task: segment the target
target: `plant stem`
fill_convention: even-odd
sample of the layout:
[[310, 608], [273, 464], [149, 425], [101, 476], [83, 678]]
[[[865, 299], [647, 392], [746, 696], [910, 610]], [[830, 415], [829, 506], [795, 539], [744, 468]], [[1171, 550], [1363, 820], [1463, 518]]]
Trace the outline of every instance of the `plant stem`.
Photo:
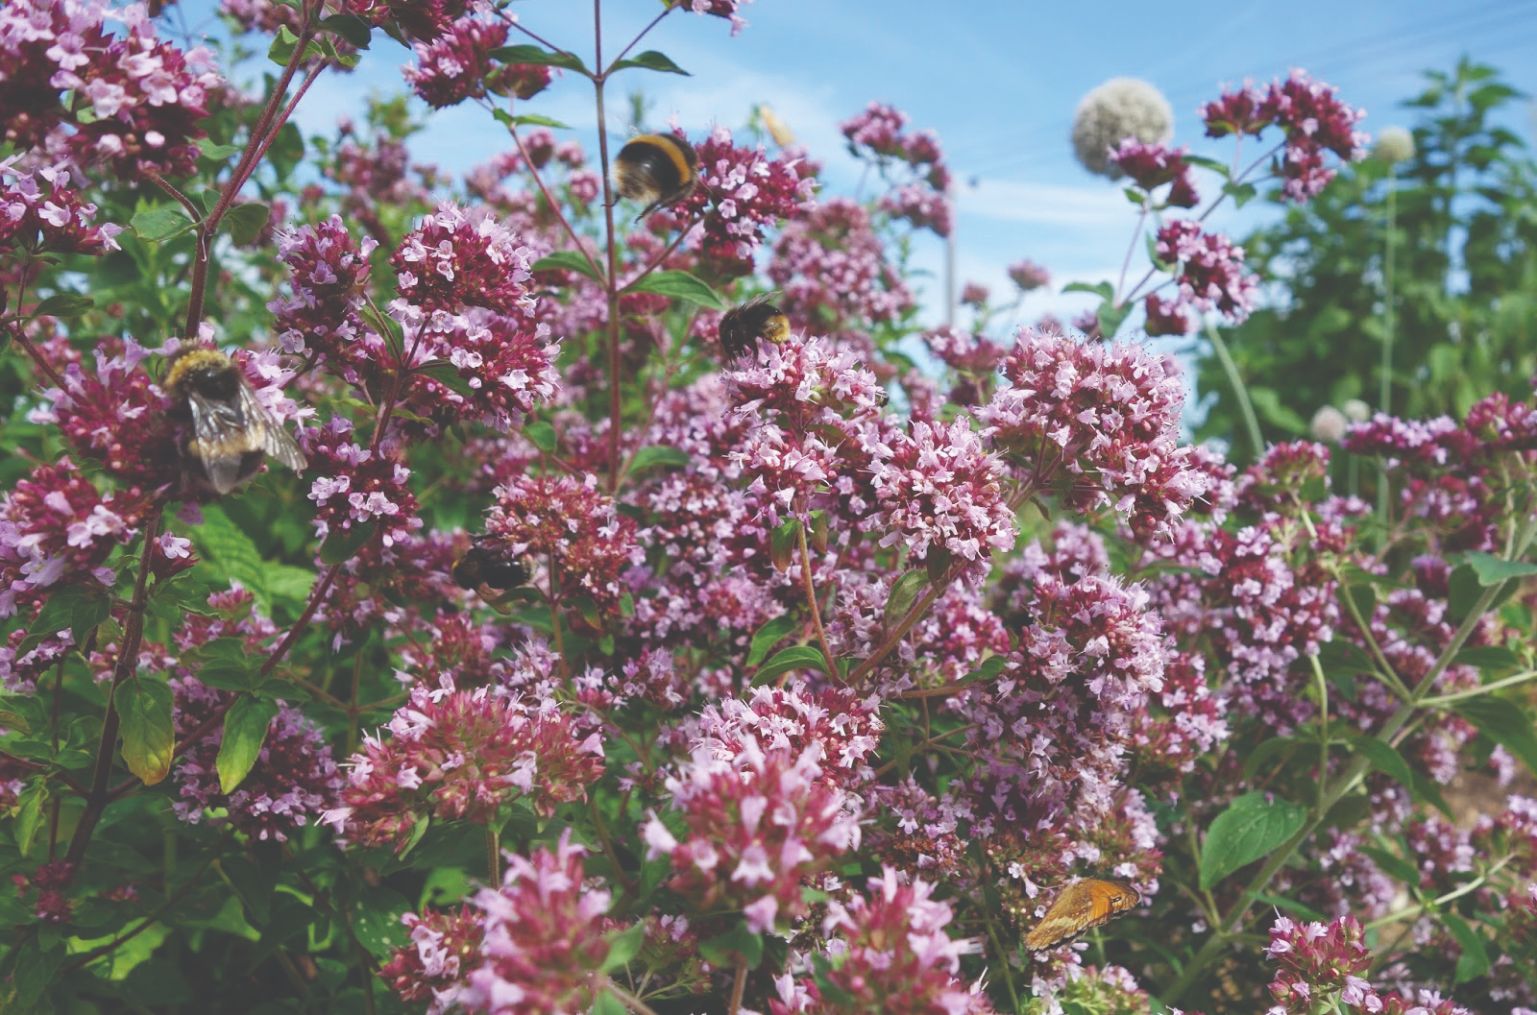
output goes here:
[[802, 576], [802, 584], [812, 621], [816, 637], [826, 665], [826, 671], [831, 678], [838, 679], [837, 661], [827, 639], [821, 617], [813, 580], [811, 562], [804, 524], [797, 526], [798, 543]]
[[494, 887], [501, 884], [501, 854], [500, 840], [501, 830], [494, 815], [492, 819], [486, 826], [486, 844], [488, 875], [488, 884]]
[[[600, 72], [593, 76], [601, 173], [604, 193], [604, 209], [607, 270], [605, 280], [607, 341], [609, 385], [609, 491], [617, 491], [621, 465], [620, 455], [622, 418], [619, 335], [617, 265], [617, 238], [614, 221], [615, 198], [610, 170], [609, 146], [606, 125], [605, 92], [605, 76]], [[601, 0], [593, 0], [595, 68], [603, 67], [602, 51]]]
[[1515, 675], [1475, 687], [1442, 695], [1421, 699], [1421, 705], [1428, 707], [1444, 705], [1453, 702], [1485, 695], [1499, 689], [1520, 684], [1537, 678], [1537, 671], [1527, 671]]
[[621, 987], [610, 978], [605, 977], [601, 985], [602, 989], [606, 989], [620, 1000], [629, 1009], [639, 1015], [658, 1015], [655, 1011], [640, 999]]
[[1242, 379], [1218, 328], [1208, 320], [1204, 329], [1214, 349], [1235, 396], [1256, 461], [1264, 452], [1264, 442], [1256, 415], [1245, 384]]
[[731, 997], [728, 1009], [728, 1015], [738, 1015], [740, 1010], [745, 992], [747, 969], [745, 958], [739, 958], [736, 965]]
[[84, 808], [66, 854], [66, 861], [77, 870], [96, 826], [111, 799], [109, 782], [121, 718], [116, 708], [116, 690], [137, 669], [137, 658], [142, 639], [149, 576], [156, 538], [160, 528], [162, 507], [158, 501], [152, 503], [145, 525], [139, 568], [123, 637], [108, 693], [107, 710], [103, 721], [90, 788]]
[[945, 589], [946, 584], [932, 584], [929, 589], [914, 605], [871, 655], [861, 662], [849, 673], [846, 683], [852, 685], [875, 668], [889, 653], [895, 649], [910, 629], [929, 609]]
[[307, 0], [301, 11], [301, 20], [295, 47], [253, 128], [241, 156], [213, 208], [198, 225], [188, 307], [182, 336], [190, 338], [196, 335], [203, 316], [212, 243], [220, 222], [238, 194], [255, 170], [271, 141], [293, 110], [295, 104], [314, 77], [310, 77], [294, 101], [285, 107], [284, 102], [289, 86], [305, 58], [309, 42], [314, 36], [315, 10]]
[[[1394, 340], [1394, 264], [1396, 221], [1396, 170], [1390, 168], [1387, 183], [1384, 264], [1383, 343], [1379, 382], [1379, 411], [1391, 416], [1392, 374], [1392, 356]], [[1379, 460], [1377, 515], [1379, 523], [1385, 530], [1389, 522], [1391, 507], [1390, 487], [1385, 460]]]

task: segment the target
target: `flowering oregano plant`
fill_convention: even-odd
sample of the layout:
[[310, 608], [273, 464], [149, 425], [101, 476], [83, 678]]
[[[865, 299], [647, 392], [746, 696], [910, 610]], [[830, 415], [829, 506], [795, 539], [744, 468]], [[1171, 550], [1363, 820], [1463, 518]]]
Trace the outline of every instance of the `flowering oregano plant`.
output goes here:
[[[1530, 1012], [1537, 1003], [1537, 738], [1533, 738], [1534, 400], [1491, 394], [1459, 418], [1341, 420], [1337, 446], [1258, 443], [1248, 468], [1181, 437], [1187, 390], [1178, 366], [1141, 338], [1240, 321], [1261, 299], [1262, 282], [1209, 216], [1272, 179], [1289, 201], [1309, 202], [1361, 147], [1357, 111], [1302, 73], [1222, 95], [1202, 110], [1208, 136], [1235, 148], [1226, 162], [1139, 135], [1078, 140], [1125, 185], [1139, 218], [1126, 269], [1079, 334], [1048, 321], [1002, 333], [981, 290], [971, 328], [927, 323], [907, 250], [951, 233], [950, 168], [937, 137], [877, 102], [841, 126], [878, 193], [837, 194], [811, 153], [710, 124], [651, 125], [647, 139], [679, 175], [648, 215], [620, 198], [614, 89], [642, 74], [682, 70], [648, 42], [689, 12], [745, 27], [737, 0], [670, 0], [633, 40], [585, 39], [547, 38], [535, 4], [224, 0], [231, 31], [266, 48], [277, 69], [256, 85], [135, 3], [15, 0], [0, 9], [0, 376], [5, 378], [0, 544], [0, 1005], [5, 1010], [253, 1009], [510, 1012]], [[506, 140], [498, 157], [457, 177], [420, 161], [403, 101], [363, 103], [330, 134], [304, 136], [292, 114], [390, 36], [412, 48], [402, 84], [433, 109], [461, 105]], [[539, 110], [544, 91], [590, 88], [600, 131], [585, 148]], [[1372, 460], [1377, 505], [1331, 488], [1331, 454]], [[1020, 295], [1052, 284], [1048, 268], [1025, 259], [1007, 269]], [[732, 307], [766, 294], [754, 313], [785, 326], [745, 329]], [[238, 460], [239, 483], [211, 486], [209, 458]], [[1141, 282], [1126, 285], [1139, 243], [1151, 261]]]

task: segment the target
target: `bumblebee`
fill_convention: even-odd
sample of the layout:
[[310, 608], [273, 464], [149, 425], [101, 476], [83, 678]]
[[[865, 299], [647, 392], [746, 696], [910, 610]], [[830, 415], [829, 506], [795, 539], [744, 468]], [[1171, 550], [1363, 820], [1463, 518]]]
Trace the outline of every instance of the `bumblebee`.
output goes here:
[[621, 197], [647, 203], [637, 217], [637, 221], [658, 208], [676, 203], [689, 197], [699, 185], [697, 152], [686, 142], [672, 135], [644, 134], [630, 139], [619, 151], [615, 161], [613, 174], [616, 187]]
[[296, 472], [302, 471], [308, 463], [296, 443], [262, 406], [238, 367], [225, 354], [205, 347], [192, 347], [178, 352], [171, 362], [162, 388], [190, 418], [192, 434], [184, 449], [185, 460], [194, 467], [194, 479], [205, 482], [219, 495], [226, 494], [254, 476], [267, 455]]
[[751, 355], [762, 340], [780, 344], [789, 337], [790, 327], [788, 319], [779, 306], [772, 302], [772, 294], [764, 294], [754, 298], [728, 311], [722, 316], [719, 326], [720, 343], [727, 358], [733, 360], [745, 355]]
[[465, 589], [480, 591], [483, 587], [496, 592], [503, 592], [524, 585], [530, 578], [528, 569], [521, 559], [508, 553], [505, 549], [483, 535], [473, 537], [471, 547], [454, 563], [451, 574], [456, 584]]

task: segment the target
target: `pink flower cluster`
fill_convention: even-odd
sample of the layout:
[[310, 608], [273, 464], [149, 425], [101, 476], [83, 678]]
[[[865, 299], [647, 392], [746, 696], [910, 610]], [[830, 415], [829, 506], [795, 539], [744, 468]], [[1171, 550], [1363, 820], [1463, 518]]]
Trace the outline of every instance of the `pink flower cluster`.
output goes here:
[[1187, 148], [1171, 149], [1157, 142], [1145, 143], [1128, 137], [1111, 154], [1111, 162], [1138, 187], [1150, 196], [1157, 187], [1172, 185], [1157, 207], [1194, 208], [1199, 202], [1199, 196], [1191, 177], [1192, 165], [1186, 160]]
[[1022, 292], [1028, 292], [1049, 286], [1051, 278], [1049, 271], [1044, 267], [1026, 258], [1006, 268], [1009, 277]]
[[1300, 923], [1279, 915], [1270, 930], [1270, 943], [1265, 953], [1280, 966], [1268, 989], [1277, 1003], [1267, 1011], [1267, 1015], [1308, 1015], [1330, 1005], [1353, 1011], [1401, 1015], [1472, 1015], [1462, 1007], [1432, 991], [1416, 990], [1407, 997], [1396, 991], [1380, 995], [1364, 977], [1371, 964], [1371, 953], [1365, 943], [1365, 931], [1352, 916], [1337, 918], [1326, 924], [1319, 922]]
[[483, 210], [466, 211], [454, 204], [444, 204], [412, 230], [393, 252], [389, 261], [396, 271], [399, 297], [424, 311], [441, 310], [457, 313], [472, 305], [505, 314], [516, 314], [528, 308], [533, 300], [528, 290], [531, 256], [512, 231]]
[[320, 728], [296, 708], [280, 702], [277, 714], [270, 721], [257, 761], [245, 780], [229, 794], [222, 793], [216, 761], [224, 734], [218, 727], [189, 745], [184, 740], [209, 717], [228, 706], [231, 695], [208, 687], [190, 676], [172, 681], [175, 699], [174, 723], [178, 742], [185, 747], [173, 771], [179, 797], [172, 806], [179, 819], [194, 824], [201, 823], [211, 809], [224, 809], [229, 825], [259, 840], [287, 841], [290, 834], [336, 803], [343, 779]]
[[381, 972], [406, 1002], [429, 1001], [432, 1014], [453, 1010], [511, 1015], [527, 1012], [587, 1011], [594, 999], [601, 966], [609, 953], [613, 921], [604, 916], [610, 905], [609, 893], [586, 883], [583, 866], [584, 848], [571, 842], [568, 830], [553, 850], [538, 847], [529, 857], [508, 853], [501, 884], [480, 889], [466, 905], [455, 911], [404, 915], [412, 941], [395, 953]]
[[0, 499], [0, 618], [8, 617], [39, 601], [46, 590], [66, 581], [87, 579], [104, 587], [112, 585], [113, 573], [99, 568], [111, 552], [133, 534], [144, 505], [132, 498], [114, 494], [102, 495], [67, 457], [53, 465], [40, 465]]
[[315, 477], [307, 498], [315, 504], [314, 526], [320, 539], [345, 539], [356, 530], [377, 529], [379, 542], [388, 549], [422, 526], [414, 493], [409, 489], [410, 469], [404, 464], [400, 448], [384, 444], [366, 448], [352, 441], [352, 422], [338, 415], [322, 427], [304, 431], [302, 445]]
[[491, 52], [506, 44], [510, 26], [502, 21], [489, 21], [473, 14], [455, 21], [430, 41], [417, 41], [412, 44], [418, 62], [402, 69], [403, 77], [417, 95], [433, 108], [444, 108], [488, 93], [514, 95], [520, 99], [528, 99], [547, 87], [551, 80], [550, 67], [540, 65], [515, 65], [500, 63], [492, 58]]
[[1366, 138], [1354, 128], [1365, 113], [1341, 102], [1332, 87], [1312, 80], [1298, 69], [1285, 80], [1274, 82], [1265, 89], [1249, 87], [1225, 94], [1201, 109], [1208, 137], [1220, 137], [1230, 134], [1260, 135], [1267, 126], [1276, 125], [1285, 133], [1284, 152], [1280, 165], [1285, 194], [1294, 201], [1304, 202], [1315, 196], [1333, 177], [1335, 170], [1324, 165], [1326, 152], [1350, 162], [1362, 156]]
[[418, 683], [387, 725], [390, 737], [367, 735], [362, 751], [349, 758], [347, 778], [339, 806], [325, 813], [324, 820], [349, 842], [404, 849], [420, 817], [488, 823], [503, 804], [521, 796], [538, 812], [549, 816], [558, 804], [585, 798], [587, 787], [603, 773], [603, 751], [599, 737], [573, 738], [570, 721], [552, 701], [517, 701], [485, 687], [466, 690], [436, 689]]
[[13, 246], [30, 254], [56, 253], [63, 254], [76, 253], [96, 255], [119, 249], [115, 238], [122, 229], [116, 223], [94, 224], [97, 206], [82, 199], [73, 185], [70, 172], [66, 166], [43, 167], [31, 173], [19, 170], [8, 159], [0, 162], [0, 249]]
[[1169, 301], [1153, 293], [1147, 297], [1148, 334], [1182, 334], [1189, 331], [1188, 309], [1219, 312], [1231, 323], [1239, 323], [1246, 319], [1255, 301], [1257, 282], [1245, 269], [1243, 249], [1220, 234], [1204, 232], [1198, 223], [1191, 220], [1171, 220], [1158, 230], [1154, 251], [1161, 262], [1174, 267], [1177, 296]]
[[278, 255], [289, 270], [292, 295], [275, 299], [267, 305], [274, 316], [273, 331], [285, 352], [318, 356], [341, 371], [354, 371], [381, 361], [384, 350], [383, 340], [366, 330], [360, 317], [371, 273], [369, 259], [377, 245], [369, 237], [358, 241], [337, 214], [321, 222], [282, 234], [278, 244]]
[[618, 513], [613, 499], [600, 492], [591, 476], [584, 482], [569, 477], [524, 475], [495, 489], [496, 502], [486, 517], [486, 533], [513, 556], [527, 556], [531, 561], [548, 566], [551, 598], [568, 603], [580, 596], [593, 608], [607, 612], [616, 608], [622, 591], [619, 578], [626, 565], [638, 563], [634, 521]]
[[1014, 511], [1004, 494], [1004, 464], [990, 453], [985, 442], [963, 417], [947, 423], [915, 419], [905, 429], [866, 427], [858, 433], [869, 459], [879, 545], [904, 545], [911, 565], [928, 567], [931, 573], [964, 573], [974, 582], [985, 575], [991, 552], [1011, 549], [1015, 536]]
[[855, 321], [871, 325], [892, 320], [913, 305], [913, 297], [886, 256], [884, 245], [872, 229], [869, 215], [861, 205], [845, 198], [832, 198], [785, 225], [768, 268], [768, 276], [783, 292], [782, 306], [792, 320], [817, 321], [834, 331], [849, 327]]
[[1004, 382], [991, 401], [977, 412], [987, 438], [1004, 456], [1033, 496], [1054, 492], [1076, 507], [1110, 506], [1130, 520], [1134, 528], [1142, 532], [1177, 520], [1205, 492], [1207, 481], [1190, 448], [1179, 445], [1178, 428], [1184, 390], [1175, 363], [1128, 345], [1107, 345], [1024, 329], [1002, 365]]
[[881, 876], [868, 881], [868, 895], [855, 895], [847, 902], [831, 900], [821, 928], [829, 939], [827, 960], [819, 964], [818, 975], [798, 981], [789, 973], [775, 982], [780, 998], [769, 1003], [772, 1015], [829, 1010], [920, 1013], [936, 1015], [991, 1015], [993, 1010], [978, 986], [960, 979], [960, 957], [981, 950], [976, 941], [951, 939], [946, 929], [954, 917], [950, 904], [933, 899], [934, 886], [921, 880], [908, 881], [890, 866], [883, 866]]
[[101, 342], [96, 352], [97, 368], [92, 372], [80, 363], [70, 362], [61, 372], [65, 387], [46, 392], [52, 404], [33, 413], [35, 421], [56, 423], [66, 440], [83, 456], [99, 461], [114, 477], [148, 490], [176, 482], [181, 474], [180, 459], [168, 402], [142, 365], [149, 352], [129, 338], [120, 346], [110, 341]]
[[754, 933], [771, 930], [807, 912], [802, 887], [835, 857], [859, 844], [859, 829], [845, 794], [828, 783], [813, 747], [796, 754], [785, 748], [763, 748], [753, 734], [742, 728], [732, 744], [702, 745], [665, 782], [680, 832], [654, 813], [642, 829], [650, 858], [667, 858], [673, 873], [668, 886], [689, 901], [695, 912], [741, 911]]
[[689, 243], [709, 264], [713, 272], [727, 279], [748, 274], [753, 270], [753, 256], [763, 242], [769, 228], [792, 216], [811, 200], [814, 181], [800, 155], [788, 152], [771, 158], [761, 147], [736, 146], [727, 127], [718, 127], [696, 147], [700, 185], [685, 201], [658, 215], [658, 223], [671, 226], [701, 219], [700, 232]]
[[933, 190], [943, 193], [949, 185], [950, 174], [944, 163], [937, 139], [930, 131], [907, 133], [905, 129], [908, 121], [906, 114], [890, 105], [873, 102], [864, 111], [840, 125], [840, 130], [847, 140], [851, 153], [860, 158], [872, 157], [878, 161], [892, 160], [906, 164], [922, 176]]
[[[208, 51], [200, 47], [185, 52], [159, 39], [143, 5], [113, 8], [98, 0], [70, 0], [61, 4], [19, 0], [0, 10], [0, 59], [7, 71], [0, 83], [0, 134], [28, 147], [43, 147], [82, 166], [101, 164], [123, 180], [148, 172], [182, 176], [193, 171], [198, 154], [196, 141], [204, 136], [199, 122], [208, 115], [211, 93], [224, 87]], [[127, 29], [121, 36], [108, 33], [106, 22], [117, 21]]]
[[894, 219], [906, 221], [916, 229], [926, 229], [941, 237], [948, 237], [953, 226], [951, 203], [943, 194], [919, 183], [907, 183], [889, 192], [880, 199], [879, 207]]

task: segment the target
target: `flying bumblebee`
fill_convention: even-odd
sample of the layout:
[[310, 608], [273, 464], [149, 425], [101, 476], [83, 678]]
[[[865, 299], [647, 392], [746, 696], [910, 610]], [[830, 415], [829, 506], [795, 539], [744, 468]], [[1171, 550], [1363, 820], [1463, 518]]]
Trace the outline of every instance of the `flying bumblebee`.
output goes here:
[[733, 360], [745, 355], [751, 355], [762, 340], [780, 344], [789, 337], [790, 327], [788, 319], [779, 306], [772, 302], [772, 294], [763, 294], [727, 311], [722, 317], [719, 326], [720, 343], [727, 358]]
[[525, 584], [530, 576], [528, 569], [521, 559], [511, 554], [484, 535], [473, 536], [470, 548], [454, 563], [451, 574], [456, 584], [468, 590], [481, 591], [485, 599], [497, 598], [494, 594], [507, 591]]
[[689, 197], [699, 185], [698, 157], [692, 145], [672, 135], [643, 134], [630, 139], [620, 150], [616, 158], [613, 174], [616, 187], [621, 197], [647, 203], [637, 217], [637, 221], [658, 208], [676, 203]]
[[238, 367], [223, 353], [204, 347], [191, 347], [176, 353], [170, 364], [162, 387], [177, 404], [177, 411], [190, 417], [192, 434], [183, 451], [196, 479], [204, 482], [220, 495], [226, 494], [254, 476], [267, 455], [296, 472], [304, 470], [307, 461], [294, 440], [264, 409]]

